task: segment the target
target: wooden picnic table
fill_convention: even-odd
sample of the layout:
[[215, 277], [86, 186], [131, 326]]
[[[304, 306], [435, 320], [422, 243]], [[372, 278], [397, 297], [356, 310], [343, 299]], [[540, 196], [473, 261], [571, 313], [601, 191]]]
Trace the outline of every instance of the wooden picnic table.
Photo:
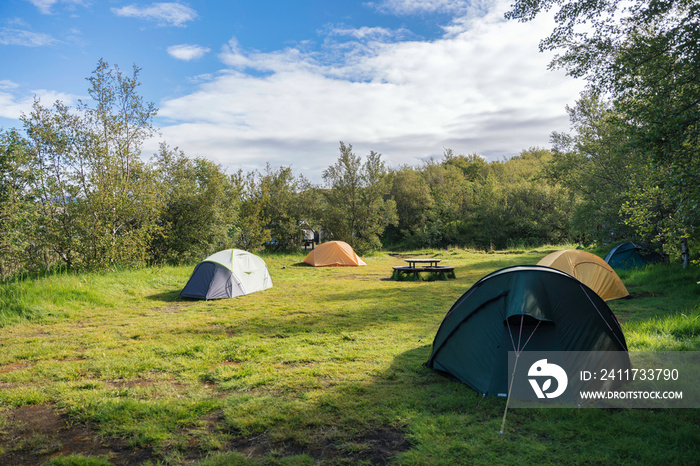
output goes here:
[[437, 267], [439, 262], [443, 259], [432, 258], [434, 259], [426, 258], [409, 258], [404, 261], [408, 262], [410, 267], [412, 268], [416, 268], [416, 264], [428, 264], [428, 266]]
[[[450, 278], [454, 278], [454, 267], [446, 266], [440, 266], [439, 263], [443, 259], [433, 258], [410, 258], [404, 260], [409, 263], [409, 266], [397, 266], [393, 267], [394, 272], [400, 276], [401, 274], [412, 275], [414, 280], [418, 280], [420, 272], [432, 272], [437, 273], [440, 278], [449, 278], [446, 274], [450, 274]], [[423, 266], [417, 266], [417, 264], [421, 264]]]

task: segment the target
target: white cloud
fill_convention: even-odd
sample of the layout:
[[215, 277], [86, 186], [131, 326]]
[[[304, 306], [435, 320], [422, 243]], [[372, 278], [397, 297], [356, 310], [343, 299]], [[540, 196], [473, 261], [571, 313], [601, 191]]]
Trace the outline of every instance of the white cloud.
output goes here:
[[454, 13], [463, 12], [469, 7], [472, 2], [465, 0], [383, 0], [379, 2], [368, 2], [368, 5], [375, 7], [379, 11], [392, 14], [403, 15], [412, 15], [416, 14], [437, 12], [444, 13]]
[[294, 48], [289, 48], [278, 51], [266, 53], [262, 53], [255, 51], [250, 52], [244, 51], [236, 39], [232, 38], [228, 43], [223, 46], [219, 58], [224, 64], [240, 70], [244, 70], [250, 68], [258, 71], [279, 73], [285, 71], [296, 70], [310, 68], [317, 69], [318, 66], [312, 56], [304, 53], [298, 49]]
[[177, 59], [187, 61], [200, 58], [210, 51], [210, 49], [202, 46], [185, 44], [181, 44], [168, 47], [167, 51], [169, 55]]
[[9, 28], [0, 28], [0, 45], [15, 45], [31, 47], [51, 46], [57, 44], [59, 41], [47, 34]]
[[9, 119], [14, 120], [18, 120], [22, 112], [28, 112], [22, 104], [15, 101], [12, 94], [0, 90], [0, 117]]
[[120, 8], [111, 8], [111, 11], [118, 16], [132, 17], [156, 21], [159, 25], [182, 26], [198, 17], [195, 10], [185, 5], [178, 3], [154, 3], [149, 6], [142, 7], [135, 5], [131, 5]]
[[15, 83], [9, 80], [0, 80], [0, 91], [5, 90], [13, 89], [18, 87], [18, 84]]
[[550, 57], [537, 52], [542, 32], [551, 30], [553, 23], [545, 17], [529, 23], [505, 22], [502, 18], [505, 2], [477, 21], [455, 21], [442, 39], [433, 41], [371, 42], [344, 54], [341, 61], [334, 61], [338, 50], [308, 52], [294, 48], [265, 53], [247, 50], [233, 38], [218, 56], [228, 67], [199, 85], [195, 93], [161, 102], [162, 133], [166, 141], [192, 155], [203, 155], [232, 168], [261, 168], [265, 162], [288, 165], [313, 179], [338, 158], [338, 140], [353, 144], [357, 154], [380, 151], [390, 164], [419, 164], [424, 157], [441, 154], [448, 147], [459, 153], [478, 153], [491, 159], [511, 155], [533, 146], [547, 146], [550, 132], [569, 129], [565, 105], [573, 103], [584, 84], [547, 69]]
[[335, 26], [328, 29], [328, 34], [334, 36], [345, 36], [354, 38], [360, 40], [385, 40], [397, 38], [411, 33], [405, 29], [394, 30], [380, 27], [366, 27], [355, 28], [343, 26]]
[[25, 94], [20, 97], [18, 94], [21, 89], [21, 86], [9, 80], [2, 80], [0, 83], [0, 118], [6, 118], [12, 120], [19, 120], [22, 113], [27, 114], [31, 112], [34, 96], [38, 97], [43, 105], [48, 107], [52, 106], [55, 101], [59, 100], [65, 104], [70, 106], [77, 102], [79, 97], [74, 95], [43, 89], [38, 89], [30, 91], [29, 95]]
[[51, 7], [59, 0], [26, 0], [28, 1], [34, 5], [39, 9], [41, 13], [46, 14], [50, 14], [51, 12]]
[[84, 5], [86, 1], [82, 0], [26, 0], [28, 1], [37, 7], [42, 14], [50, 14], [52, 13], [51, 9], [55, 4], [60, 3], [64, 3], [70, 6], [77, 5]]

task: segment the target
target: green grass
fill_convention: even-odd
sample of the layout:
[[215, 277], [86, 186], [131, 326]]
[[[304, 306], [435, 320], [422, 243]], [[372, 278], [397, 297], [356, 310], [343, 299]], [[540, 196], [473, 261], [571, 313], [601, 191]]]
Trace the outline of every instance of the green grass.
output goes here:
[[657, 265], [637, 270], [619, 271], [619, 275], [634, 298], [627, 300], [618, 300], [608, 303], [621, 321], [631, 350], [646, 351], [700, 351], [700, 274], [698, 268], [683, 269], [680, 265]]
[[[246, 297], [205, 302], [177, 299], [193, 267], [167, 267], [99, 274], [61, 274], [1, 286], [0, 345], [0, 430], [10, 431], [13, 410], [24, 405], [49, 404], [70, 424], [90, 426], [103, 442], [151, 452], [149, 461], [173, 464], [371, 464], [390, 460], [399, 464], [494, 464], [558, 463], [693, 464], [700, 453], [700, 416], [697, 410], [617, 410], [509, 409], [505, 435], [498, 434], [505, 404], [503, 399], [483, 398], [468, 387], [441, 377], [424, 367], [436, 331], [449, 307], [478, 279], [499, 268], [519, 264], [533, 264], [557, 247], [489, 253], [456, 249], [415, 252], [456, 267], [456, 279], [440, 281], [391, 281], [392, 266], [404, 265], [402, 257], [379, 253], [366, 258], [367, 268], [313, 268], [300, 265], [304, 255], [264, 255], [275, 287]], [[700, 271], [658, 266], [620, 275], [636, 298], [609, 303], [622, 322], [630, 350], [700, 350]], [[101, 453], [92, 458], [64, 453], [49, 464], [107, 464]]]

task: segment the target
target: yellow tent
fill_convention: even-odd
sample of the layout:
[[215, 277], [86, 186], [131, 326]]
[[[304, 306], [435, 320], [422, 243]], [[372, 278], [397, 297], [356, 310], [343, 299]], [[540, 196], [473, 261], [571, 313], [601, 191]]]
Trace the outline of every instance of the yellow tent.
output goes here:
[[551, 267], [567, 273], [573, 276], [593, 290], [605, 301], [627, 297], [629, 293], [626, 288], [612, 268], [601, 258], [588, 252], [576, 250], [564, 250], [552, 253], [540, 260], [537, 265]]
[[304, 260], [304, 262], [315, 267], [328, 266], [360, 266], [367, 265], [362, 259], [358, 257], [350, 245], [341, 241], [330, 241], [319, 245], [308, 254]]

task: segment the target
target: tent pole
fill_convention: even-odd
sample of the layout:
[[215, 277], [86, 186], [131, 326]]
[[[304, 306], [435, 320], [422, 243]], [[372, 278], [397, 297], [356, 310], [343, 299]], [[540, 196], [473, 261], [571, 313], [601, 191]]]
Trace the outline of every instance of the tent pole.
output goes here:
[[519, 356], [520, 352], [516, 351], [516, 357], [511, 377], [511, 381], [509, 386], [507, 399], [503, 417], [501, 426], [499, 434], [503, 434], [506, 417], [508, 409], [514, 377], [516, 370]]

